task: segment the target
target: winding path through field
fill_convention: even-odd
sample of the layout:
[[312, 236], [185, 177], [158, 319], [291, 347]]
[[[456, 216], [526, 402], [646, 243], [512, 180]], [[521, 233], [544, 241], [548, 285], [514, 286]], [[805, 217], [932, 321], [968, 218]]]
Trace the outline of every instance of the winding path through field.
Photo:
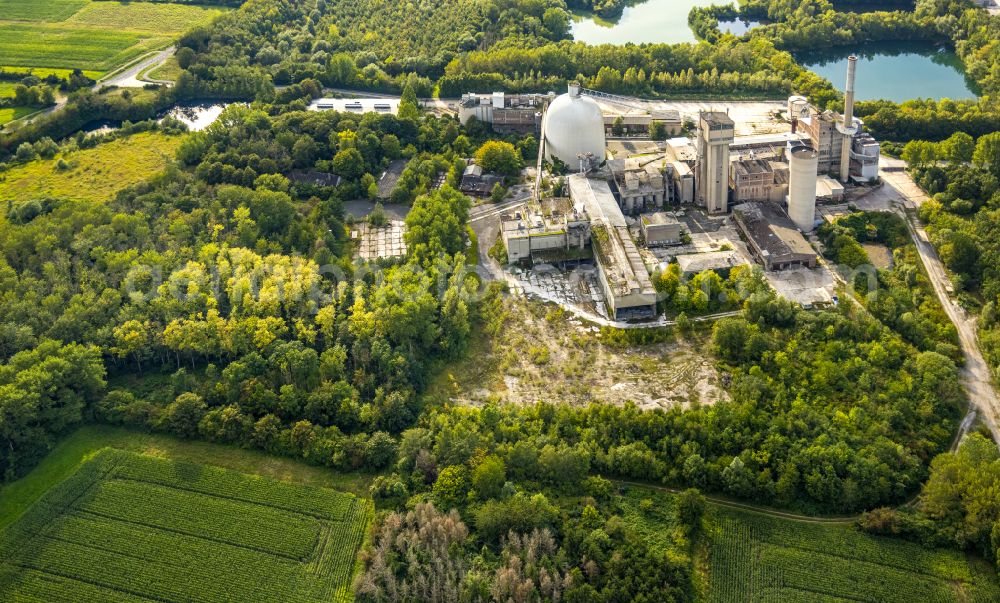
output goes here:
[[905, 170], [906, 164], [899, 160], [883, 158], [880, 167], [880, 177], [886, 185], [877, 193], [886, 197], [894, 211], [903, 218], [941, 305], [956, 328], [966, 364], [961, 368], [961, 380], [970, 400], [990, 430], [995, 442], [1000, 443], [1000, 400], [994, 387], [990, 369], [983, 356], [979, 346], [976, 317], [968, 314], [952, 297], [950, 291], [952, 285], [945, 268], [923, 227], [916, 221], [915, 210], [929, 198], [916, 184]]
[[[765, 507], [741, 503], [703, 493], [704, 498], [715, 505], [756, 513], [789, 520], [807, 523], [842, 525], [853, 523], [860, 515], [833, 517], [817, 517], [781, 511]], [[682, 489], [674, 488], [647, 483], [624, 480], [611, 480], [615, 483], [647, 488], [675, 494], [682, 493]]]
[[152, 53], [119, 71], [104, 77], [95, 84], [94, 88], [98, 89], [106, 86], [127, 87], [142, 87], [149, 83], [169, 85], [173, 82], [144, 78], [140, 79], [140, 74], [167, 61], [175, 53], [175, 47], [171, 46], [163, 50]]

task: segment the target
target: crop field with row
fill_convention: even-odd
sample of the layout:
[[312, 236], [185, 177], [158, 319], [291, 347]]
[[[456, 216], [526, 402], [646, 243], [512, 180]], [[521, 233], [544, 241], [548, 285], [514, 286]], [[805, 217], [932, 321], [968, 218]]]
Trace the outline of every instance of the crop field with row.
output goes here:
[[22, 67], [77, 68], [99, 71], [105, 71], [144, 52], [147, 48], [139, 34], [131, 32], [69, 27], [61, 25], [43, 25], [22, 23], [0, 22], [0, 65]]
[[874, 602], [953, 601], [987, 602], [1000, 600], [1000, 588], [995, 573], [984, 560], [968, 557], [959, 551], [928, 549], [914, 543], [862, 534], [848, 525], [804, 523], [716, 506], [709, 528], [710, 552], [710, 600], [719, 603], [756, 601], [763, 602], [813, 602], [870, 601]]
[[0, 0], [0, 66], [72, 70], [78, 68], [98, 75], [112, 71], [148, 52], [166, 47], [182, 32], [192, 27], [207, 23], [227, 9], [218, 7], [162, 3], [77, 0]]
[[221, 602], [283, 601], [288, 603], [350, 600], [356, 555], [373, 512], [369, 501], [329, 489], [291, 484], [183, 461], [172, 461], [107, 449], [82, 465], [71, 477], [54, 487], [0, 534], [0, 601], [178, 601]]

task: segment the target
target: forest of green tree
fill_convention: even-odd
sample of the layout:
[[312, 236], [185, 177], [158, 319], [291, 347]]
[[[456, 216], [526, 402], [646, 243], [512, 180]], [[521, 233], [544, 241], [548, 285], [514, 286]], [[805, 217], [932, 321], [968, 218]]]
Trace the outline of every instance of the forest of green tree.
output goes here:
[[[820, 106], [837, 107], [841, 99], [830, 83], [798, 66], [790, 52], [803, 46], [921, 38], [955, 46], [985, 96], [974, 100], [858, 103], [858, 113], [877, 136], [899, 143], [917, 181], [933, 197], [920, 211], [965, 303], [981, 313], [981, 336], [990, 365], [1000, 367], [1000, 111], [988, 95], [1000, 91], [998, 23], [963, 1], [919, 0], [914, 11], [840, 12], [826, 0], [756, 0], [740, 6], [691, 12], [700, 43], [590, 46], [569, 39], [569, 8], [612, 15], [624, 3], [556, 0], [252, 0], [180, 39], [176, 87], [144, 91], [74, 91], [64, 109], [0, 135], [4, 170], [130, 134], [158, 130], [164, 136], [184, 136], [177, 153], [163, 171], [96, 204], [46, 194], [0, 206], [0, 480], [23, 477], [65, 434], [86, 421], [150, 430], [293, 457], [346, 472], [360, 469], [378, 474], [371, 491], [383, 511], [356, 585], [359, 600], [387, 601], [389, 592], [417, 593], [431, 583], [468, 600], [535, 591], [548, 601], [692, 601], [697, 582], [692, 559], [705, 500], [690, 490], [677, 498], [681, 525], [668, 552], [640, 539], [612, 500], [620, 478], [681, 488], [810, 513], [868, 513], [860, 522], [867, 529], [995, 556], [1000, 545], [1000, 511], [987, 493], [996, 491], [997, 459], [974, 433], [958, 452], [947, 452], [968, 403], [959, 382], [957, 335], [929, 288], [903, 223], [894, 216], [856, 212], [820, 229], [827, 258], [851, 269], [869, 263], [863, 244], [887, 247], [894, 263], [852, 282], [854, 301], [811, 312], [777, 296], [757, 269], [683, 278], [675, 267], [654, 275], [664, 305], [673, 314], [737, 311], [692, 336], [685, 320], [677, 329], [603, 330], [606, 345], [635, 348], [668, 337], [696, 337], [723, 378], [728, 398], [685, 409], [642, 410], [634, 404], [570, 406], [557, 398], [506, 405], [499, 396], [480, 407], [456, 406], [429, 387], [468, 351], [495, 343], [510, 319], [500, 282], [487, 282], [470, 268], [478, 253], [469, 231], [470, 200], [456, 190], [467, 157], [514, 174], [539, 143], [533, 136], [503, 138], [478, 125], [420, 112], [415, 97], [471, 90], [558, 90], [570, 78], [600, 90], [655, 95], [778, 96], [807, 93]], [[377, 177], [395, 159], [410, 160], [390, 200], [408, 205], [405, 258], [373, 264], [355, 261], [344, 202], [373, 196]], [[324, 87], [403, 91], [399, 116], [305, 109]], [[202, 133], [152, 119], [172, 103], [197, 98], [239, 99]], [[717, 33], [720, 15], [764, 16], [772, 23], [742, 37]], [[129, 122], [104, 137], [83, 134], [83, 125], [101, 120]], [[339, 178], [335, 187], [302, 183], [302, 171]], [[925, 482], [919, 505], [887, 510], [916, 496]]]

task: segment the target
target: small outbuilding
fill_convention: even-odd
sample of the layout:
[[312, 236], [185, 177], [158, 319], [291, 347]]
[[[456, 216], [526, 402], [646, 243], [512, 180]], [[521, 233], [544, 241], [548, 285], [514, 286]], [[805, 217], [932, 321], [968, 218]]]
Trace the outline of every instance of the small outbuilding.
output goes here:
[[503, 184], [504, 178], [500, 175], [484, 172], [483, 168], [475, 164], [470, 164], [466, 168], [463, 174], [460, 185], [460, 191], [466, 194], [474, 196], [488, 196], [492, 191], [496, 184]]
[[647, 247], [674, 245], [681, 242], [681, 224], [675, 217], [664, 212], [657, 212], [640, 215], [640, 229]]

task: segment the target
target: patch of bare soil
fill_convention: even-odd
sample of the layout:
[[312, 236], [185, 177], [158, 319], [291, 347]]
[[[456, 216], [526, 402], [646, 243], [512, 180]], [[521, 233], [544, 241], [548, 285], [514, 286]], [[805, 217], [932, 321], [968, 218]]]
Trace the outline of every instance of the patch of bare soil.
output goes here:
[[566, 314], [554, 305], [531, 300], [508, 298], [506, 328], [488, 345], [476, 346], [471, 356], [446, 373], [447, 395], [455, 403], [480, 404], [492, 399], [519, 404], [529, 404], [539, 401], [555, 401], [582, 404], [600, 402], [620, 405], [630, 401], [645, 409], [712, 404], [729, 397], [720, 384], [720, 377], [708, 353], [708, 334], [698, 334], [668, 342], [622, 348], [606, 345], [600, 341], [598, 329]]

